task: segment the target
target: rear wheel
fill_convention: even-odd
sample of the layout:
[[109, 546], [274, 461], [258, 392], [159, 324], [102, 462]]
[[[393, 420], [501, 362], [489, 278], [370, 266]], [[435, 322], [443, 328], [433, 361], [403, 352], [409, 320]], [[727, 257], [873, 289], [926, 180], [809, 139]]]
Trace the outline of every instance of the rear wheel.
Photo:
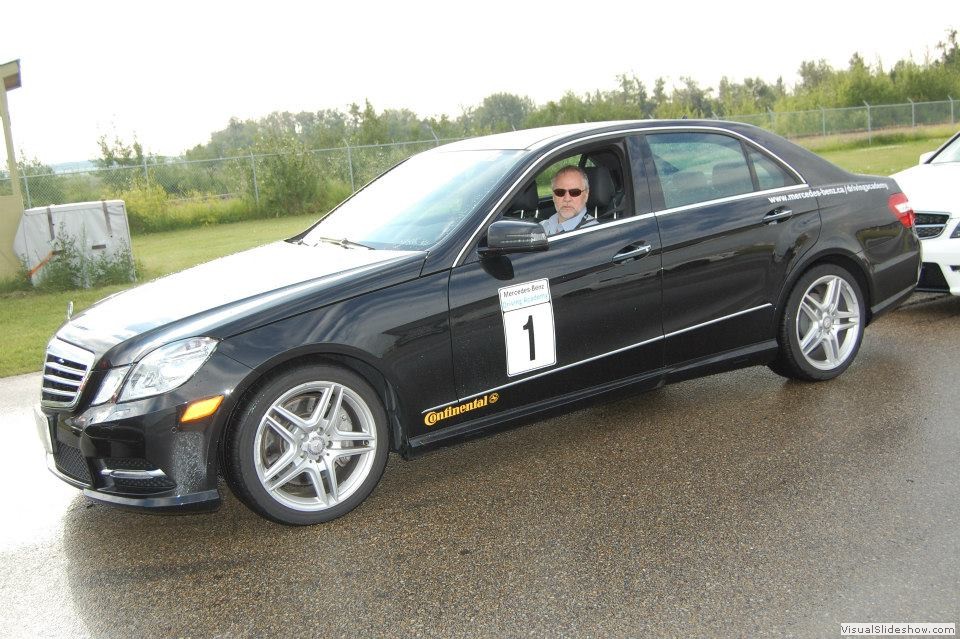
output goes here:
[[366, 498], [378, 482], [386, 465], [388, 442], [385, 413], [376, 392], [360, 376], [339, 367], [318, 365], [292, 369], [269, 381], [246, 406], [227, 440], [228, 475], [232, 488], [245, 503], [261, 515], [284, 524], [305, 525], [328, 521], [349, 512]]
[[798, 280], [791, 293], [779, 329], [780, 354], [771, 367], [777, 373], [787, 377], [808, 381], [831, 379], [841, 374], [853, 361], [860, 347], [865, 319], [865, 305], [859, 285], [854, 277], [843, 268], [832, 264], [824, 264], [809, 270]]

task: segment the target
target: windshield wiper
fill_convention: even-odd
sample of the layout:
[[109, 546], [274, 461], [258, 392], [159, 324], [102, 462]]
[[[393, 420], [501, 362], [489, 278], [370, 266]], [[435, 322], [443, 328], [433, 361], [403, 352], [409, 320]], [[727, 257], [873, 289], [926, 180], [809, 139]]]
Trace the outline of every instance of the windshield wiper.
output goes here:
[[374, 250], [373, 247], [349, 240], [348, 238], [337, 239], [325, 237], [317, 237], [316, 240], [337, 245], [346, 248], [362, 248], [370, 250]]

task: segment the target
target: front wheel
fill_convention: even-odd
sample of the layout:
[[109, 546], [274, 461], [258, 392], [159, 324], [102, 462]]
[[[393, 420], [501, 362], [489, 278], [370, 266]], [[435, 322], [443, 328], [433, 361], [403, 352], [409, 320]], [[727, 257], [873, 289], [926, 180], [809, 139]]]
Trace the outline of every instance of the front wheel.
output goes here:
[[373, 490], [385, 469], [389, 441], [385, 412], [375, 391], [360, 377], [348, 370], [333, 366], [317, 365], [293, 369], [274, 378], [259, 390], [245, 407], [226, 441], [227, 475], [234, 492], [254, 511], [277, 522], [293, 525], [306, 525], [328, 521], [345, 514], [360, 504]]
[[790, 378], [808, 381], [817, 381], [831, 379], [841, 374], [853, 361], [861, 344], [865, 319], [865, 303], [858, 282], [847, 270], [832, 264], [825, 264], [809, 270], [798, 280], [790, 294], [779, 328], [780, 353], [771, 367], [777, 373]]

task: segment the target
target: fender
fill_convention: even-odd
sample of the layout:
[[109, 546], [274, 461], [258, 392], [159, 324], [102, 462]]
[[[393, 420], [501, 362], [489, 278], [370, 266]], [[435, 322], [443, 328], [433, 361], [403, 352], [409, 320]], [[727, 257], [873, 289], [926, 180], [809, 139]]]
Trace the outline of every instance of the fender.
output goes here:
[[776, 308], [776, 321], [779, 326], [787, 300], [797, 281], [807, 270], [819, 264], [826, 263], [832, 263], [847, 269], [856, 279], [861, 288], [866, 307], [866, 321], [868, 325], [873, 317], [870, 310], [874, 293], [870, 273], [870, 267], [862, 253], [853, 251], [843, 245], [820, 247], [804, 255], [801, 259], [797, 261], [787, 276], [778, 298]]

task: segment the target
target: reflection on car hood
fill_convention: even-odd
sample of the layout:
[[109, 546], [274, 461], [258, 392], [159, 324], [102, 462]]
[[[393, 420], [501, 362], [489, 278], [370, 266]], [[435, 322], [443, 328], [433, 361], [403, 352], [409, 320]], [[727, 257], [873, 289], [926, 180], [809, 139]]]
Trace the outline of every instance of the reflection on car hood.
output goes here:
[[948, 212], [955, 216], [960, 214], [960, 191], [956, 186], [960, 181], [960, 163], [943, 163], [918, 165], [892, 175], [909, 199], [915, 211], [937, 211]]
[[175, 273], [104, 299], [66, 323], [56, 334], [59, 338], [93, 350], [99, 355], [111, 347], [132, 337], [190, 318], [194, 318], [186, 332], [197, 334], [271, 304], [278, 304], [304, 290], [317, 291], [327, 282], [337, 281], [418, 254], [409, 252], [352, 249], [326, 244], [315, 246], [278, 242], [228, 256]]

